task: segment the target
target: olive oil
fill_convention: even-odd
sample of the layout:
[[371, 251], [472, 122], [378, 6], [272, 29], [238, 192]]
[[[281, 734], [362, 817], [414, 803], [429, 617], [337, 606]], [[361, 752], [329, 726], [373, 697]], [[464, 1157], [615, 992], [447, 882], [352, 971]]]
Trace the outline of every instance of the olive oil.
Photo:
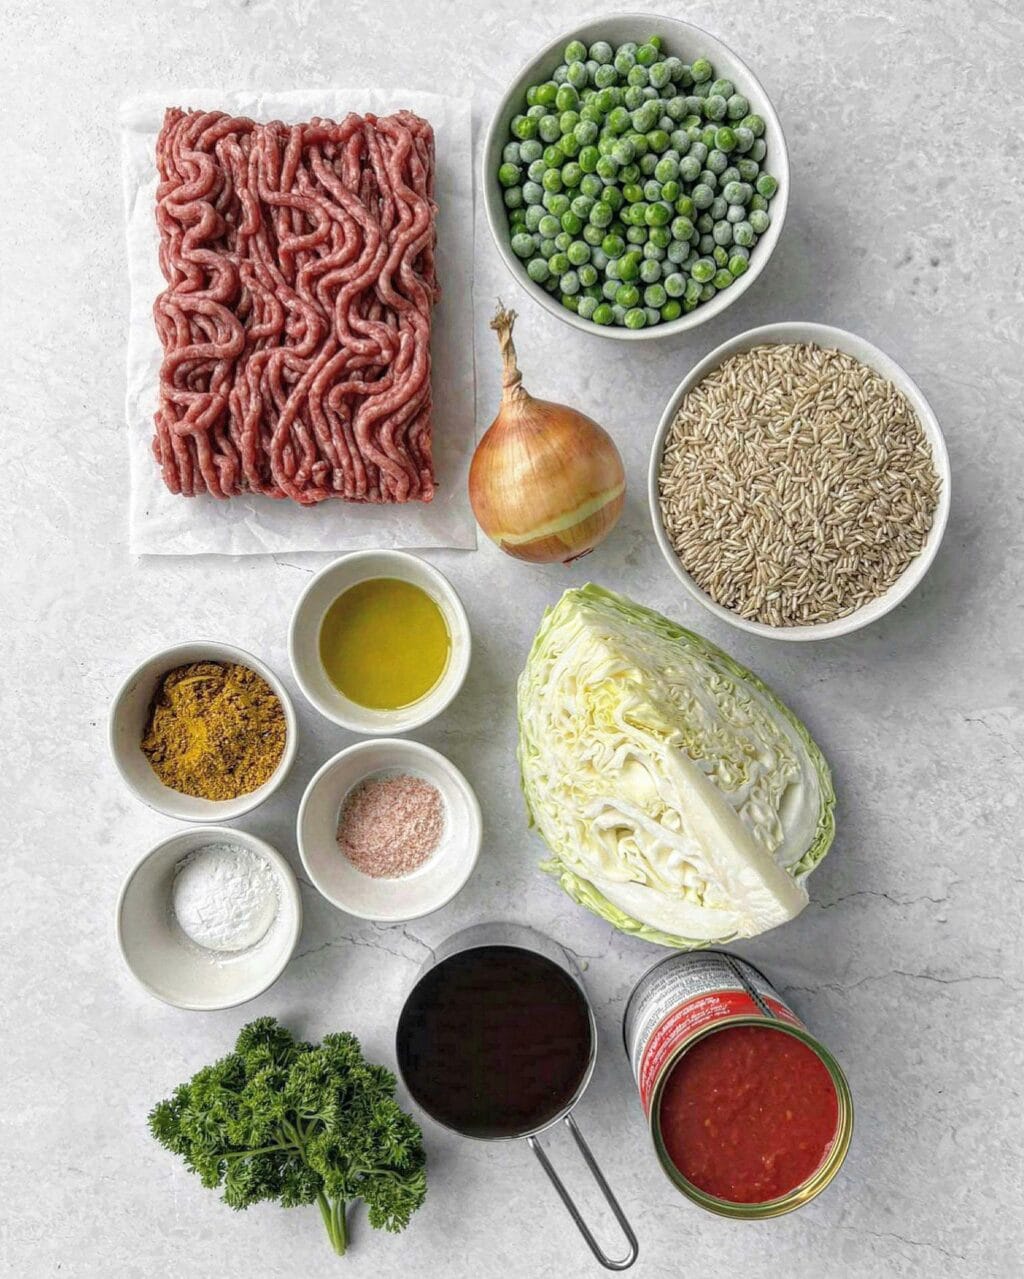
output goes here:
[[378, 578], [362, 581], [341, 594], [328, 608], [319, 631], [320, 660], [331, 683], [349, 700], [369, 709], [398, 710], [419, 701], [435, 687], [446, 670], [451, 651], [451, 637], [441, 608], [427, 592], [410, 582], [393, 578]]

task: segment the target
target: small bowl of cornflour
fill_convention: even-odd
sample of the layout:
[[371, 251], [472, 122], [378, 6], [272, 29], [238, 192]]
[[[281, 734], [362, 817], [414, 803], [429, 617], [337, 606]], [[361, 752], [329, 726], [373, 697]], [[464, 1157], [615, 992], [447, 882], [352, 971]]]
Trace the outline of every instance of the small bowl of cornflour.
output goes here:
[[186, 1009], [211, 1010], [236, 1006], [265, 991], [279, 976], [294, 952], [302, 927], [301, 901], [295, 876], [285, 859], [266, 840], [226, 827], [208, 826], [189, 829], [161, 842], [140, 861], [125, 881], [117, 906], [117, 933], [121, 952], [130, 971], [151, 994], [169, 1004]]

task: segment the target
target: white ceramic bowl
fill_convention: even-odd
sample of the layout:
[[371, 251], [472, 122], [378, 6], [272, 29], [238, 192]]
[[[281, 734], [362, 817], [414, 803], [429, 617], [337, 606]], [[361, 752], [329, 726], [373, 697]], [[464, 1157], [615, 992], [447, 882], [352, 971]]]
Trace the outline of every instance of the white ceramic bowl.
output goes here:
[[[691, 23], [652, 13], [623, 13], [581, 22], [544, 46], [518, 73], [502, 96], [489, 127], [483, 151], [481, 181], [487, 220], [500, 255], [520, 286], [553, 316], [583, 331], [619, 340], [650, 340], [684, 333], [716, 317], [744, 295], [764, 269], [781, 235], [789, 200], [790, 176], [788, 149], [781, 125], [769, 97], [749, 67], [721, 40]], [[765, 122], [766, 168], [780, 183], [770, 205], [771, 224], [752, 250], [748, 271], [710, 301], [671, 321], [640, 330], [598, 325], [577, 316], [527, 276], [524, 263], [512, 253], [502, 189], [496, 178], [502, 150], [510, 139], [509, 128], [512, 117], [524, 109], [526, 88], [549, 77], [569, 40], [578, 38], [588, 45], [602, 39], [615, 46], [629, 40], [641, 41], [653, 33], [663, 36], [665, 52], [689, 62], [700, 56], [709, 57], [717, 78], [730, 78]]]
[[[462, 889], [477, 862], [481, 840], [481, 815], [476, 796], [461, 772], [441, 754], [417, 742], [403, 739], [376, 739], [353, 745], [326, 762], [312, 779], [302, 799], [298, 815], [297, 836], [302, 863], [312, 883], [329, 902], [350, 915], [379, 922], [399, 922], [417, 918], [443, 907]], [[420, 868], [401, 878], [375, 878], [358, 871], [339, 849], [336, 839], [341, 806], [352, 788], [373, 775], [404, 772], [425, 778], [440, 790], [446, 805], [446, 828], [438, 849]]]
[[[671, 570], [694, 599], [720, 619], [750, 633], [775, 639], [801, 641], [835, 638], [862, 628], [896, 608], [919, 583], [934, 560], [945, 530], [950, 507], [951, 476], [948, 455], [940, 426], [921, 390], [901, 366], [875, 346], [855, 334], [829, 325], [805, 322], [784, 322], [751, 329], [718, 346], [694, 367], [678, 387], [664, 410], [654, 441], [649, 466], [648, 493], [655, 536]], [[813, 343], [847, 353], [884, 376], [902, 392], [918, 417], [932, 451], [934, 465], [942, 486], [932, 524], [925, 546], [886, 593], [836, 621], [805, 626], [779, 627], [748, 620], [715, 602], [681, 565], [662, 523], [659, 495], [659, 475], [665, 439], [684, 396], [706, 375], [734, 355], [768, 343]]]
[[[165, 815], [182, 820], [208, 822], [231, 820], [249, 812], [277, 790], [287, 775], [297, 752], [297, 722], [291, 698], [278, 678], [264, 663], [243, 649], [213, 641], [198, 641], [177, 645], [160, 651], [139, 665], [122, 684], [112, 704], [108, 728], [110, 749], [116, 766], [129, 789], [148, 806]], [[151, 705], [160, 680], [167, 672], [179, 666], [200, 661], [214, 661], [246, 666], [261, 676], [279, 699], [286, 720], [286, 741], [282, 757], [273, 775], [260, 788], [231, 800], [215, 801], [183, 794], [163, 785], [140, 746]]]
[[[400, 551], [382, 550], [351, 553], [331, 563], [312, 579], [296, 603], [289, 632], [289, 652], [295, 678], [308, 700], [327, 718], [355, 733], [385, 735], [410, 731], [430, 721], [447, 708], [461, 688], [469, 667], [471, 651], [470, 626], [460, 599], [446, 576], [419, 557]], [[435, 687], [420, 700], [402, 709], [387, 711], [364, 707], [344, 696], [330, 681], [319, 657], [319, 633], [325, 613], [338, 596], [361, 581], [378, 578], [395, 578], [417, 585], [434, 599], [445, 617], [452, 645], [447, 668]]]
[[[124, 961], [139, 983], [156, 998], [179, 1008], [202, 1011], [229, 1008], [255, 998], [271, 986], [285, 968], [295, 950], [302, 928], [302, 907], [297, 880], [285, 859], [268, 843], [238, 829], [215, 826], [193, 827], [162, 841], [149, 851], [128, 875], [121, 890], [116, 909], [117, 940]], [[279, 914], [264, 939], [252, 948], [219, 962], [184, 940], [172, 916], [171, 895], [175, 869], [179, 862], [198, 847], [223, 842], [241, 845], [263, 856], [276, 872], [279, 888]]]

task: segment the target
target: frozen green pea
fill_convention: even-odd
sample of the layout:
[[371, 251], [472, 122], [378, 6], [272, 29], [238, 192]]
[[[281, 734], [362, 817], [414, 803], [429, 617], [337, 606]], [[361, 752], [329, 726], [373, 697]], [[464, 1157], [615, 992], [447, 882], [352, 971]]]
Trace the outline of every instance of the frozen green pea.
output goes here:
[[667, 294], [665, 289], [661, 283], [654, 282], [645, 287], [643, 296], [645, 305], [659, 309], [663, 306], [667, 300]]
[[694, 226], [690, 218], [682, 215], [677, 215], [671, 223], [671, 233], [674, 239], [681, 241], [688, 241], [694, 230]]
[[546, 238], [552, 238], [558, 234], [560, 229], [560, 223], [559, 218], [549, 213], [541, 218], [538, 229], [541, 235]]
[[674, 240], [669, 245], [667, 251], [667, 260], [674, 265], [680, 265], [685, 261], [689, 253], [690, 245], [686, 242]]
[[704, 210], [709, 208], [714, 198], [714, 192], [709, 184], [702, 182], [694, 186], [691, 195], [695, 205], [699, 209]]
[[755, 241], [755, 232], [751, 221], [744, 220], [735, 224], [733, 230], [735, 244], [745, 247], [751, 247]]
[[621, 168], [618, 176], [621, 183], [625, 186], [631, 184], [637, 183], [641, 175], [638, 163], [632, 163]]
[[632, 225], [627, 229], [626, 238], [629, 243], [633, 245], [642, 245], [647, 242], [649, 234], [649, 229], [644, 225]]
[[752, 133], [741, 126], [737, 126], [734, 131], [736, 139], [736, 146], [735, 150], [738, 155], [743, 155], [749, 153], [753, 146], [755, 140]]
[[731, 182], [736, 182], [741, 180], [741, 176], [737, 165], [731, 163], [719, 176], [719, 187], [722, 189]]
[[659, 62], [650, 66], [649, 71], [650, 82], [653, 87], [659, 90], [664, 89], [670, 82], [671, 77], [669, 68], [665, 62]]
[[648, 229], [648, 241], [660, 250], [666, 250], [672, 239], [671, 231], [668, 226], [655, 226]]
[[514, 254], [518, 257], [524, 259], [531, 258], [537, 251], [537, 239], [534, 235], [527, 232], [521, 232], [511, 237], [511, 247]]
[[582, 147], [579, 153], [578, 162], [582, 170], [587, 174], [593, 174], [596, 170], [597, 164], [600, 158], [600, 154], [597, 147], [592, 145]]
[[584, 64], [587, 72], [589, 84], [592, 85], [599, 65], [597, 62], [588, 56]]
[[743, 127], [750, 129], [756, 138], [761, 138], [765, 131], [765, 123], [762, 117], [754, 112], [745, 116], [740, 122]]
[[572, 212], [582, 219], [586, 220], [594, 203], [593, 197], [581, 194], [576, 196], [572, 199], [570, 207]]
[[663, 156], [658, 162], [656, 166], [654, 175], [657, 180], [663, 183], [677, 179], [679, 175], [679, 164], [678, 160], [669, 156]]
[[571, 268], [568, 257], [564, 251], [558, 250], [548, 261], [549, 268], [554, 275], [560, 277]]
[[[563, 135], [573, 135], [576, 125], [580, 122], [581, 118], [580, 113], [573, 108], [569, 108], [562, 111], [558, 118], [559, 131]], [[560, 140], [559, 145], [565, 149], [563, 144]], [[568, 143], [568, 136], [564, 139]]]
[[622, 237], [616, 234], [607, 234], [602, 241], [601, 246], [603, 251], [609, 259], [617, 258], [621, 256], [625, 250], [625, 243]]
[[639, 272], [641, 281], [645, 284], [649, 284], [660, 280], [662, 273], [661, 263], [655, 259], [647, 258], [643, 258], [640, 264]]
[[580, 289], [579, 277], [575, 270], [570, 269], [562, 274], [560, 278], [560, 286], [562, 293], [571, 296], [577, 294]]
[[612, 303], [612, 309], [614, 318], [613, 322], [616, 326], [623, 327], [626, 313], [626, 309], [617, 303]]
[[725, 185], [722, 192], [728, 203], [745, 205], [749, 202], [752, 192], [751, 187], [747, 183], [732, 181]]
[[527, 174], [528, 180], [536, 184], [540, 184], [548, 166], [544, 163], [543, 159], [539, 159], [532, 161], [527, 170]]
[[666, 250], [654, 242], [651, 238], [651, 232], [664, 229], [662, 228], [650, 228], [648, 231], [648, 238], [642, 249], [642, 255], [645, 260], [660, 262], [664, 261], [666, 257]]
[[763, 138], [756, 137], [748, 154], [750, 159], [754, 160], [760, 164], [765, 158], [767, 151], [767, 147]]
[[632, 111], [640, 108], [644, 101], [643, 92], [641, 86], [627, 85], [623, 93], [623, 106], [628, 110]]
[[737, 146], [737, 134], [730, 126], [724, 126], [716, 130], [715, 139], [715, 145], [718, 151], [726, 154], [735, 150]]
[[546, 215], [543, 207], [539, 204], [528, 206], [525, 210], [524, 224], [527, 230], [531, 232], [538, 232], [541, 219]]
[[618, 74], [612, 65], [603, 65], [599, 65], [594, 73], [593, 82], [598, 89], [606, 89], [616, 84], [618, 78]]
[[691, 268], [691, 274], [693, 279], [702, 285], [709, 282], [713, 279], [716, 269], [716, 265], [712, 259], [708, 257], [701, 257], [695, 262]]
[[624, 318], [625, 327], [634, 330], [642, 329], [646, 326], [647, 320], [645, 311], [639, 307], [632, 307], [626, 311]]
[[580, 119], [574, 127], [573, 135], [580, 144], [581, 148], [589, 146], [596, 142], [599, 132], [599, 126], [591, 120]]
[[505, 189], [503, 195], [505, 205], [509, 209], [514, 209], [522, 207], [523, 203], [522, 187], [514, 186]]
[[720, 96], [727, 99], [733, 95], [736, 91], [733, 82], [726, 78], [719, 78], [714, 81], [709, 89], [709, 95], [713, 95]]
[[616, 71], [620, 76], [625, 77], [636, 63], [635, 53], [626, 49], [620, 48], [616, 53], [613, 62], [614, 67]]
[[715, 247], [715, 243], [712, 232], [709, 231], [700, 235], [698, 246], [699, 251], [702, 256], [712, 256]]
[[682, 307], [680, 302], [676, 299], [670, 297], [660, 309], [660, 317], [663, 322], [670, 322], [678, 318], [682, 313]]
[[534, 104], [528, 108], [526, 114], [528, 118], [539, 120], [547, 114], [547, 108], [539, 104]]
[[701, 234], [709, 234], [713, 228], [714, 220], [711, 216], [709, 211], [705, 211], [698, 216], [695, 222], [696, 228]]
[[620, 105], [614, 107], [608, 114], [605, 123], [610, 132], [616, 135], [624, 134], [631, 128], [632, 122], [631, 115], [625, 106]]
[[751, 197], [749, 204], [749, 210], [767, 210], [768, 206], [768, 201], [756, 191]]
[[658, 181], [655, 177], [650, 177], [644, 184], [644, 196], [647, 201], [656, 201], [662, 199], [662, 183]]
[[701, 291], [699, 300], [702, 302], [710, 301], [716, 295], [717, 290], [714, 284], [710, 281], [703, 285]]
[[577, 312], [580, 317], [587, 320], [592, 320], [598, 304], [597, 300], [588, 296], [584, 296], [579, 299], [577, 308]]
[[576, 109], [580, 102], [578, 90], [571, 84], [567, 82], [559, 86], [555, 100], [555, 106], [560, 113]]
[[544, 174], [542, 181], [542, 186], [544, 190], [550, 193], [555, 193], [561, 191], [563, 184], [561, 170], [556, 168], [549, 168]]
[[693, 79], [696, 84], [700, 84], [709, 81], [713, 75], [713, 67], [708, 59], [702, 57], [695, 60], [691, 65], [690, 71]]
[[566, 81], [568, 85], [579, 91], [588, 86], [589, 78], [586, 66], [581, 59], [568, 63]]
[[667, 150], [670, 145], [670, 135], [663, 129], [657, 128], [648, 132], [646, 136], [651, 152], [656, 155], [659, 155]]
[[571, 294], [562, 289], [560, 296], [560, 300], [562, 305], [571, 312], [575, 312], [578, 310], [579, 298], [577, 294]]
[[731, 204], [727, 207], [726, 219], [729, 223], [734, 225], [744, 220], [747, 215], [747, 210], [743, 205]]
[[729, 257], [728, 270], [733, 277], [737, 278], [746, 272], [749, 266], [749, 256], [741, 256], [743, 250], [734, 250], [733, 254]]
[[599, 200], [590, 211], [589, 218], [590, 223], [598, 227], [607, 227], [612, 221], [614, 217], [614, 211], [606, 204]]
[[570, 209], [570, 200], [568, 196], [560, 192], [545, 192], [544, 203], [547, 210], [555, 216], [560, 219], [565, 212]]
[[685, 98], [677, 96], [667, 100], [664, 110], [666, 114], [672, 120], [674, 124], [678, 124], [687, 114], [686, 109]]
[[736, 168], [737, 172], [737, 179], [750, 183], [755, 183], [759, 175], [759, 166], [758, 162], [746, 157], [737, 160]]
[[664, 281], [664, 289], [667, 295], [674, 298], [683, 296], [686, 285], [686, 278], [681, 272], [673, 272], [665, 276]]
[[734, 92], [727, 97], [727, 118], [733, 121], [741, 121], [748, 115], [749, 109], [749, 103], [746, 97], [741, 94]]
[[691, 197], [689, 194], [683, 194], [675, 201], [675, 211], [678, 215], [691, 218], [695, 215], [696, 210]]
[[573, 238], [572, 234], [564, 230], [560, 230], [555, 237], [556, 252], [566, 252], [572, 242]]
[[588, 220], [584, 226], [581, 234], [584, 240], [593, 247], [598, 246], [601, 242], [604, 232], [602, 228], [596, 226]]
[[610, 154], [618, 166], [627, 166], [635, 159], [635, 147], [632, 141], [627, 137], [620, 137], [613, 142]]
[[701, 171], [701, 164], [697, 157], [691, 153], [682, 157], [679, 163], [679, 169], [681, 178], [688, 182], [695, 182]]
[[542, 283], [547, 280], [550, 274], [550, 269], [547, 261], [542, 257], [536, 257], [527, 262], [527, 274], [531, 280], [537, 283]]
[[611, 45], [604, 41], [598, 41], [590, 45], [589, 52], [589, 58], [601, 65], [612, 63], [614, 55]]
[[604, 114], [597, 105], [595, 100], [592, 96], [588, 101], [581, 103], [578, 112], [579, 118], [588, 120], [601, 126], [603, 123]]
[[[598, 272], [604, 272], [609, 264], [609, 260], [606, 254], [604, 253], [600, 243], [594, 245], [589, 239], [587, 244], [591, 244], [591, 263]], [[595, 228], [588, 228], [592, 230]]]
[[583, 220], [571, 211], [571, 206], [561, 217], [560, 222], [564, 233], [571, 237], [576, 237], [581, 233], [583, 225]]
[[636, 280], [639, 276], [641, 260], [641, 255], [637, 250], [632, 249], [619, 260], [618, 266], [620, 278], [627, 282]]
[[705, 163], [708, 170], [719, 176], [728, 168], [729, 162], [726, 153], [716, 148], [711, 150], [708, 155]]
[[583, 171], [577, 162], [571, 161], [562, 167], [561, 174], [563, 183], [565, 187], [572, 189], [578, 187], [583, 175]]
[[542, 154], [543, 159], [547, 167], [552, 167], [559, 168], [565, 161], [568, 158], [559, 144], [552, 144], [545, 147]]
[[696, 160], [702, 169], [711, 150], [706, 143], [700, 140], [691, 143], [688, 154], [692, 159]]
[[563, 55], [565, 63], [569, 64], [579, 61], [585, 61], [588, 55], [587, 47], [579, 39], [572, 39], [566, 44]]
[[717, 191], [718, 187], [718, 180], [716, 175], [708, 169], [702, 170], [698, 178], [698, 184], [703, 184], [710, 188], [713, 193]]
[[710, 123], [701, 130], [700, 140], [707, 149], [709, 151], [715, 147], [715, 140], [718, 127], [717, 123]]
[[528, 181], [523, 184], [522, 190], [524, 203], [528, 206], [537, 206], [541, 205], [544, 192], [542, 187], [539, 183], [532, 181]]
[[498, 180], [502, 186], [507, 188], [516, 186], [520, 182], [522, 174], [521, 167], [517, 164], [508, 162], [502, 164], [498, 170]]
[[519, 144], [520, 156], [523, 163], [532, 163], [542, 157], [543, 151], [543, 146], [537, 139], [529, 139]]
[[711, 256], [717, 267], [721, 268], [726, 266], [728, 262], [729, 254], [725, 247], [716, 244], [712, 252]]
[[766, 232], [770, 225], [770, 216], [768, 212], [763, 210], [758, 209], [750, 211], [749, 222], [755, 234], [760, 235]]
[[728, 207], [726, 200], [721, 195], [717, 195], [707, 211], [713, 222], [716, 223], [725, 219]]
[[716, 272], [713, 278], [713, 282], [717, 290], [723, 290], [729, 287], [733, 283], [735, 278], [729, 270], [725, 267], [721, 267]]
[[607, 303], [599, 303], [595, 309], [592, 318], [594, 322], [600, 325], [605, 326], [612, 325], [614, 318], [614, 313], [611, 306]]
[[620, 210], [624, 202], [621, 189], [617, 186], [606, 186], [602, 192], [600, 199], [616, 212]]
[[672, 207], [665, 201], [657, 201], [648, 205], [645, 215], [646, 225], [650, 227], [659, 227], [668, 225], [672, 219], [673, 213]]
[[763, 173], [756, 179], [756, 192], [768, 201], [776, 194], [778, 188], [778, 182], [770, 173]]
[[[598, 278], [598, 272], [597, 268], [591, 260], [583, 263], [578, 264], [578, 272], [581, 286], [585, 287], [589, 287], [595, 284]], [[592, 254], [590, 246], [584, 245]]]
[[646, 177], [652, 177], [656, 168], [658, 160], [657, 155], [650, 151], [640, 158], [639, 166], [642, 175]]
[[502, 153], [502, 163], [516, 165], [520, 163], [523, 158], [521, 149], [522, 145], [520, 142], [513, 141], [506, 144]]
[[673, 55], [669, 55], [665, 60], [667, 67], [668, 65], [670, 78], [673, 83], [679, 83], [683, 80], [684, 76], [689, 76], [689, 69], [688, 65], [683, 63], [681, 59]]
[[609, 183], [616, 180], [619, 165], [618, 167], [613, 157], [609, 155], [605, 155], [600, 158], [597, 165], [596, 172], [597, 176], [605, 183]]
[[662, 198], [672, 204], [676, 201], [681, 192], [681, 188], [680, 183], [676, 180], [671, 180], [662, 184]]
[[623, 195], [627, 204], [634, 204], [643, 200], [644, 196], [643, 188], [638, 183], [630, 183], [622, 188]]
[[653, 327], [660, 323], [661, 316], [659, 310], [655, 308], [645, 306], [644, 310], [646, 319], [646, 327]]
[[540, 238], [538, 245], [538, 254], [543, 257], [546, 262], [557, 250], [553, 238]]
[[722, 220], [715, 223], [712, 234], [716, 245], [721, 246], [728, 246], [732, 244], [733, 240], [733, 226], [727, 220]]
[[628, 308], [636, 306], [640, 298], [640, 292], [637, 286], [631, 283], [624, 283], [617, 286], [614, 299], [615, 303], [628, 309]]
[[724, 120], [727, 112], [727, 106], [726, 99], [719, 95], [710, 95], [704, 100], [703, 111], [706, 120], [717, 122]]

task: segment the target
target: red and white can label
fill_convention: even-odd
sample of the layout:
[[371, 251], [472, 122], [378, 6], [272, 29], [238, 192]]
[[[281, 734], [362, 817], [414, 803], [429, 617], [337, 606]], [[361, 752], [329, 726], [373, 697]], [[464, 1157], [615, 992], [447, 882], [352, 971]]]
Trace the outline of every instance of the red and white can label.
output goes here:
[[627, 1004], [624, 1027], [625, 1043], [645, 1113], [649, 1113], [651, 1098], [667, 1064], [684, 1044], [710, 1025], [738, 1016], [759, 1017], [766, 1021], [781, 1020], [798, 1027], [804, 1026], [761, 973], [739, 958], [715, 951], [675, 956], [661, 963], [640, 979]]

